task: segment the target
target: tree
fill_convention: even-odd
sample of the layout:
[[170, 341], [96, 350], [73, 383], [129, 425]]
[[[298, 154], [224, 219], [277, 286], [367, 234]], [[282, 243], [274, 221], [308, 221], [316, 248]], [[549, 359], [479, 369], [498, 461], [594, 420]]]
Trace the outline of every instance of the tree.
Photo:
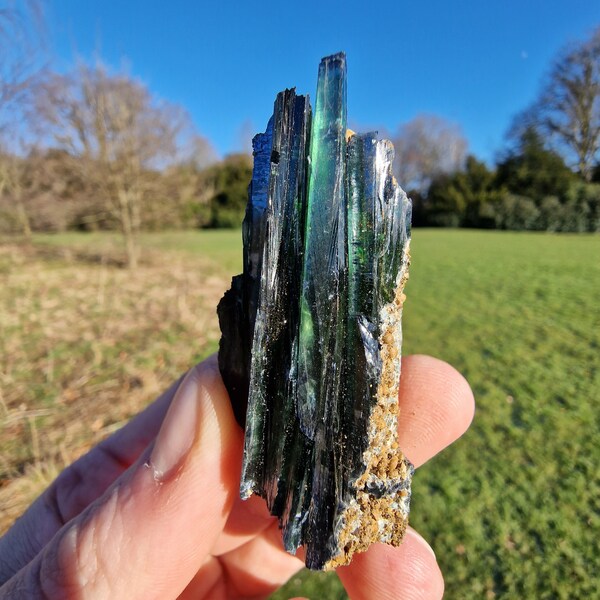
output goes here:
[[106, 227], [109, 223], [110, 218], [98, 203], [98, 199], [91, 193], [82, 169], [75, 169], [73, 157], [63, 150], [55, 149], [43, 150], [37, 149], [24, 157], [20, 183], [24, 200], [28, 210], [32, 231], [63, 231], [67, 229], [90, 230]]
[[30, 219], [25, 206], [21, 184], [22, 170], [24, 163], [21, 155], [26, 151], [29, 144], [25, 119], [31, 99], [31, 91], [43, 68], [41, 57], [44, 45], [43, 17], [40, 4], [34, 0], [29, 0], [18, 4], [12, 1], [0, 7], [0, 202], [7, 207], [1, 209], [5, 217], [14, 217], [26, 238], [31, 235]]
[[92, 194], [98, 195], [123, 235], [129, 268], [137, 267], [139, 254], [138, 235], [141, 228], [145, 203], [156, 190], [157, 178], [154, 172], [175, 159], [180, 135], [187, 120], [187, 114], [179, 107], [157, 100], [144, 84], [122, 73], [112, 73], [100, 63], [92, 66], [81, 64], [67, 75], [49, 74], [39, 87], [36, 96], [36, 107], [47, 132], [51, 134], [56, 145], [73, 158], [73, 168], [81, 169]]
[[400, 184], [406, 189], [414, 189], [423, 193], [435, 177], [455, 172], [463, 167], [467, 148], [467, 143], [459, 127], [435, 115], [424, 114], [416, 117], [400, 127], [394, 139], [396, 153], [395, 162], [395, 168]]
[[23, 116], [31, 88], [42, 67], [41, 58], [44, 42], [43, 16], [40, 4], [34, 0], [30, 0], [19, 4], [10, 1], [5, 5], [0, 7], [0, 132], [2, 141], [6, 146], [9, 135], [14, 136], [16, 132], [14, 126]]
[[543, 139], [534, 127], [528, 126], [520, 135], [516, 145], [497, 165], [497, 181], [499, 186], [503, 186], [511, 193], [531, 198], [539, 205], [545, 196], [563, 197], [571, 183], [576, 177], [566, 165], [560, 155], [555, 152], [544, 147]]
[[594, 165], [599, 161], [600, 143], [600, 27], [598, 26], [589, 39], [565, 49], [556, 59], [543, 85], [539, 99], [531, 109], [527, 111], [533, 124], [537, 126], [541, 134], [546, 136], [577, 170], [586, 181], [591, 181]]

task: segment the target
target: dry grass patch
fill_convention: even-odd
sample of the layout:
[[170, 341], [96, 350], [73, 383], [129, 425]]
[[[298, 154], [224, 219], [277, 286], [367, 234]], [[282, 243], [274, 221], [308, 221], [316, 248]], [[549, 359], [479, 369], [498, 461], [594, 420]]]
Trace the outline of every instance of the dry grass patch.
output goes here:
[[119, 257], [106, 252], [98, 256], [64, 250], [5, 244], [0, 247], [0, 530], [1, 534], [63, 467], [129, 419], [192, 364], [215, 349], [218, 338], [218, 326], [215, 314], [216, 303], [229, 283], [228, 274], [215, 274], [214, 264], [189, 254], [154, 252], [135, 273], [119, 268]]

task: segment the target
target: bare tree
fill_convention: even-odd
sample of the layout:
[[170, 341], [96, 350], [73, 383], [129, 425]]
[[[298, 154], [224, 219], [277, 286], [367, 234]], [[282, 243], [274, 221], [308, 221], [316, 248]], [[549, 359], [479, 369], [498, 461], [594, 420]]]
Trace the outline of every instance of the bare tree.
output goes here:
[[37, 110], [43, 121], [47, 125], [57, 145], [68, 152], [75, 160], [76, 167], [85, 171], [84, 176], [94, 193], [102, 197], [104, 205], [118, 225], [124, 239], [129, 267], [134, 268], [138, 265], [139, 250], [138, 235], [141, 227], [144, 202], [158, 178], [151, 174], [176, 158], [179, 136], [187, 122], [187, 115], [180, 107], [156, 100], [144, 84], [122, 73], [113, 74], [100, 64], [91, 66], [82, 64], [67, 75], [53, 74], [47, 77], [37, 94]]
[[200, 171], [217, 162], [219, 158], [216, 151], [212, 145], [209, 139], [192, 130], [189, 135], [181, 146], [180, 151], [178, 155], [177, 164], [189, 166]]
[[443, 173], [451, 173], [463, 168], [467, 147], [467, 143], [459, 126], [435, 115], [424, 114], [416, 117], [400, 127], [393, 141], [396, 149], [395, 168], [401, 185], [408, 189], [414, 189], [425, 192], [433, 178]]
[[598, 27], [588, 39], [563, 51], [555, 61], [544, 83], [538, 102], [524, 114], [529, 123], [536, 125], [538, 129], [565, 157], [588, 182], [591, 178], [593, 168], [600, 158], [600, 27]]
[[22, 156], [29, 148], [31, 141], [28, 136], [26, 117], [31, 99], [31, 92], [36, 81], [43, 69], [42, 60], [44, 45], [43, 15], [40, 4], [34, 0], [29, 0], [18, 4], [12, 1], [0, 7], [0, 202], [9, 205], [19, 222], [23, 234], [28, 237], [31, 235], [31, 228], [23, 197], [21, 179], [24, 162]]

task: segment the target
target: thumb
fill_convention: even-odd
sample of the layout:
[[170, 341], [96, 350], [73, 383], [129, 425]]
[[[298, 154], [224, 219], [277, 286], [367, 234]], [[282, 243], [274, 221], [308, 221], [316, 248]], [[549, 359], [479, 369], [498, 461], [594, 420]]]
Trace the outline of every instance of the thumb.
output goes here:
[[201, 566], [223, 528], [238, 487], [241, 450], [241, 431], [237, 426], [215, 361], [210, 359], [189, 372], [176, 394], [153, 446], [98, 499], [76, 518], [65, 525], [35, 558], [0, 590], [0, 598], [38, 597], [69, 598], [176, 598]]

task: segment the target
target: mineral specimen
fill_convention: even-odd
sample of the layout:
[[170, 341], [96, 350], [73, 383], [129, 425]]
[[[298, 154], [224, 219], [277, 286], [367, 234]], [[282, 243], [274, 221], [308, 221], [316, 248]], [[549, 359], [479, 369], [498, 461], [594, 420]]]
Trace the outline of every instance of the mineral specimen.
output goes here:
[[238, 420], [246, 430], [240, 493], [243, 499], [255, 493], [264, 497], [272, 514], [279, 517], [285, 549], [293, 553], [304, 544], [308, 568], [326, 570], [349, 562], [354, 552], [362, 551], [376, 541], [399, 545], [407, 525], [413, 467], [400, 450], [397, 429], [403, 287], [408, 276], [411, 203], [392, 176], [393, 148], [389, 141], [378, 141], [375, 134], [356, 135], [346, 129], [346, 62], [344, 53], [324, 58], [320, 63], [314, 116], [308, 98], [288, 89], [278, 94], [267, 130], [254, 138], [254, 168], [243, 227], [244, 259], [243, 274], [236, 276], [218, 307], [222, 336], [218, 362]]

